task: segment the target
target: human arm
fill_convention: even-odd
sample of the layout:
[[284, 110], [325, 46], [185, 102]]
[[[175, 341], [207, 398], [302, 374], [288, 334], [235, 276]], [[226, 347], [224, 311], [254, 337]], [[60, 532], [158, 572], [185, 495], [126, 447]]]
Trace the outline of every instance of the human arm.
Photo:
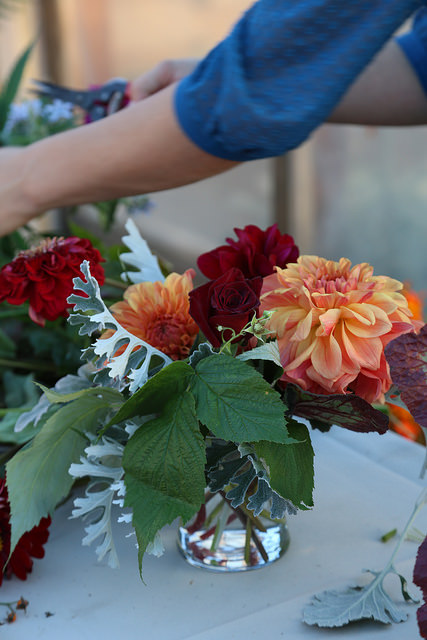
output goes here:
[[372, 62], [358, 77], [328, 118], [329, 122], [370, 125], [418, 125], [427, 124], [427, 8], [418, 12], [412, 28], [397, 38], [388, 42]]
[[[328, 117], [327, 122], [360, 125], [397, 126], [418, 125], [427, 124], [427, 95], [411, 63], [395, 39], [389, 41], [368, 66], [360, 74]], [[182, 79], [191, 73], [200, 61], [194, 58], [179, 59], [163, 61], [147, 72], [138, 77], [132, 84], [132, 99], [136, 101], [144, 99], [169, 85]]]
[[8, 163], [8, 151], [0, 151], [0, 232], [5, 233], [47, 208], [175, 187], [208, 177], [232, 167], [239, 161], [278, 155], [298, 145], [320, 124], [325, 120], [356, 77], [414, 8], [415, 0], [391, 0], [387, 5], [381, 0], [362, 0], [344, 5], [341, 0], [289, 0], [284, 10], [283, 0], [261, 0], [248, 11], [229, 36], [223, 41], [180, 83], [175, 94], [173, 85], [105, 120], [40, 142], [14, 155], [11, 182], [1, 166]]
[[232, 168], [236, 163], [218, 158], [204, 152], [191, 142], [182, 132], [174, 115], [172, 100], [174, 84], [155, 95], [103, 120], [40, 141], [25, 148], [0, 150], [0, 234], [3, 235], [24, 224], [39, 213], [53, 207], [105, 200], [131, 194], [147, 193], [191, 183]]

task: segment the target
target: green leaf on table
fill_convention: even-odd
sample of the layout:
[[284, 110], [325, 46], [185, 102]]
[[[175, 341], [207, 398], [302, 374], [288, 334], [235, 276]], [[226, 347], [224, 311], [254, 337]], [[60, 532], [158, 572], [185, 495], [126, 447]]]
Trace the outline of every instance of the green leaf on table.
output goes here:
[[36, 436], [29, 446], [19, 451], [7, 464], [7, 483], [11, 508], [11, 549], [13, 549], [22, 534], [38, 524], [41, 518], [52, 513], [56, 506], [68, 493], [73, 483], [73, 479], [68, 472], [70, 465], [78, 462], [87, 444], [85, 433], [95, 433], [115, 405], [121, 402], [121, 393], [112, 389], [99, 389], [98, 396], [84, 396], [62, 407], [47, 419], [42, 429]]
[[274, 444], [266, 441], [253, 444], [258, 456], [269, 471], [270, 483], [271, 488], [284, 498], [290, 501], [299, 509], [306, 509], [313, 506], [314, 472], [313, 462], [314, 454], [309, 433], [306, 426], [293, 420], [288, 423], [289, 435], [294, 438], [295, 442], [291, 444]]
[[195, 375], [192, 381], [192, 392], [196, 400], [197, 415], [200, 421], [210, 429], [215, 436], [236, 442], [251, 442], [265, 440], [282, 443], [290, 441], [286, 425], [284, 406], [278, 393], [274, 391], [258, 372], [245, 363], [223, 354], [216, 354], [199, 361], [195, 368]]
[[18, 90], [26, 64], [34, 46], [34, 43], [31, 43], [18, 59], [5, 83], [2, 87], [0, 94], [0, 139], [1, 137], [1, 133], [6, 123], [10, 106], [14, 99]]
[[317, 421], [331, 425], [337, 425], [350, 430], [364, 433], [373, 431], [383, 434], [388, 430], [388, 416], [377, 410], [359, 396], [352, 394], [334, 394], [326, 395], [309, 393], [292, 384], [286, 386], [284, 394], [285, 402], [290, 408], [292, 414], [306, 419], [310, 421]]
[[205, 479], [204, 470], [206, 461], [204, 440], [200, 432], [193, 397], [186, 389], [188, 380], [177, 381], [177, 388], [165, 402], [160, 416], [142, 425], [131, 438], [125, 448], [123, 456], [126, 490], [125, 505], [133, 509], [133, 525], [135, 529], [139, 548], [138, 554], [140, 569], [144, 552], [148, 544], [154, 541], [157, 532], [165, 525], [171, 523], [178, 515], [185, 521], [189, 520], [200, 507], [204, 497]]

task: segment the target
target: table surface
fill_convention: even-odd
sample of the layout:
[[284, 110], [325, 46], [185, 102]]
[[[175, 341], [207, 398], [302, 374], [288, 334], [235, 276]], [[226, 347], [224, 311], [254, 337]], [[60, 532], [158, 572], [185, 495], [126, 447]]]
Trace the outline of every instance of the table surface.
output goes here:
[[[289, 518], [291, 544], [285, 556], [267, 568], [235, 574], [219, 574], [191, 567], [181, 557], [176, 548], [176, 527], [168, 527], [163, 535], [167, 552], [160, 558], [146, 557], [143, 564], [144, 586], [139, 577], [135, 539], [123, 536], [123, 525], [115, 524], [115, 538], [121, 565], [116, 571], [97, 562], [93, 547], [82, 547], [83, 526], [81, 520], [68, 520], [72, 505], [67, 503], [55, 513], [44, 560], [35, 560], [33, 571], [26, 583], [15, 578], [2, 584], [0, 595], [2, 601], [17, 600], [22, 594], [29, 602], [28, 612], [18, 612], [17, 623], [1, 626], [0, 637], [6, 640], [40, 639], [47, 640], [95, 640], [115, 638], [170, 640], [311, 639], [415, 640], [419, 638], [416, 620], [416, 605], [406, 605], [408, 620], [402, 624], [384, 625], [366, 621], [335, 630], [307, 626], [301, 621], [302, 610], [314, 594], [329, 588], [341, 589], [364, 581], [363, 569], [382, 570], [390, 555], [395, 542], [381, 543], [380, 536], [396, 527], [401, 530], [407, 521], [424, 481], [418, 478], [424, 455], [424, 448], [393, 434], [357, 434], [335, 427], [327, 434], [313, 432], [316, 484], [314, 509]], [[403, 544], [395, 563], [397, 570], [407, 578], [410, 585], [417, 544], [408, 541]], [[395, 601], [402, 601], [397, 577], [385, 584]], [[427, 513], [421, 513], [414, 525], [427, 532]]]

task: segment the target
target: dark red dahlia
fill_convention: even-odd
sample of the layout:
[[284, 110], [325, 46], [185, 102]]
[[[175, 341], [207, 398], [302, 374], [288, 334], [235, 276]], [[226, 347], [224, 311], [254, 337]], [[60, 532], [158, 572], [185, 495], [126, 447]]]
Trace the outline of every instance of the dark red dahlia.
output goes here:
[[0, 302], [5, 300], [11, 304], [19, 305], [28, 300], [30, 305], [29, 314], [32, 320], [41, 326], [45, 325], [45, 320], [54, 320], [61, 316], [66, 317], [68, 313], [68, 306], [67, 300], [73, 289], [73, 278], [80, 276], [80, 265], [85, 259], [89, 262], [92, 274], [102, 286], [104, 279], [104, 270], [100, 264], [103, 260], [98, 250], [92, 246], [89, 240], [76, 237], [68, 238], [49, 238], [33, 249], [20, 252], [13, 261], [5, 265], [0, 272]]
[[273, 273], [274, 266], [285, 267], [288, 262], [295, 262], [299, 254], [298, 248], [295, 244], [291, 235], [281, 234], [276, 223], [263, 231], [254, 225], [249, 225], [242, 229], [235, 228], [234, 230], [238, 238], [237, 242], [231, 238], [226, 239], [227, 245], [223, 245], [200, 256], [197, 263], [200, 270], [205, 276], [211, 279], [215, 279], [219, 277], [229, 269], [233, 267], [240, 269], [246, 278], [252, 278], [258, 276], [264, 277]]
[[4, 576], [10, 578], [13, 574], [22, 580], [26, 580], [27, 574], [32, 571], [33, 563], [32, 558], [43, 558], [45, 552], [43, 546], [47, 541], [49, 536], [49, 528], [51, 521], [50, 516], [41, 519], [40, 523], [30, 531], [25, 533], [19, 540], [8, 562], [10, 551], [11, 530], [10, 523], [10, 508], [5, 478], [0, 480], [0, 586]]
[[[221, 332], [217, 326], [227, 327], [239, 333], [248, 322], [257, 314], [260, 303], [260, 295], [263, 281], [261, 277], [247, 279], [238, 268], [232, 268], [218, 278], [190, 291], [190, 314], [206, 337], [215, 348], [221, 346]], [[228, 339], [228, 335], [223, 336]]]

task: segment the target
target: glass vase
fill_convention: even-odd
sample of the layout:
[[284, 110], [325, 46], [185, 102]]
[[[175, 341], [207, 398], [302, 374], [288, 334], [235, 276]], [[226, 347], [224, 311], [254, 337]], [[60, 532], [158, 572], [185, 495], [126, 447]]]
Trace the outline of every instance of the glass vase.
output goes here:
[[179, 550], [187, 562], [194, 566], [218, 572], [231, 572], [253, 570], [266, 566], [279, 559], [289, 547], [290, 538], [285, 519], [272, 520], [267, 512], [263, 512], [257, 517], [243, 505], [234, 509], [223, 493], [219, 492], [214, 494], [206, 492], [205, 503], [193, 519], [188, 523], [179, 527], [177, 543]]

